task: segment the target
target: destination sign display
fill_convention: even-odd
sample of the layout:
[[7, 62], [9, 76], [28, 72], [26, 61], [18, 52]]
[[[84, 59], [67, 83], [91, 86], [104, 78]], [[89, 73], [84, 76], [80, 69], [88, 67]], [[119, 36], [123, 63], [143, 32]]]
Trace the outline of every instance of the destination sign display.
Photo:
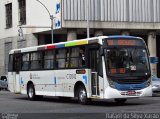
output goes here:
[[139, 46], [144, 45], [141, 40], [134, 39], [136, 40], [132, 39], [107, 39], [107, 45], [110, 46]]

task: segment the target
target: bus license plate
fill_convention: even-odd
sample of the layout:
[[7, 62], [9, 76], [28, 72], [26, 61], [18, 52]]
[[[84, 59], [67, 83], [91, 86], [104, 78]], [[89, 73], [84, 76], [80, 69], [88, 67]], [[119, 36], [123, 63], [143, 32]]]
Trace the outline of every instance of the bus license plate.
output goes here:
[[136, 91], [129, 91], [128, 90], [127, 95], [136, 95]]

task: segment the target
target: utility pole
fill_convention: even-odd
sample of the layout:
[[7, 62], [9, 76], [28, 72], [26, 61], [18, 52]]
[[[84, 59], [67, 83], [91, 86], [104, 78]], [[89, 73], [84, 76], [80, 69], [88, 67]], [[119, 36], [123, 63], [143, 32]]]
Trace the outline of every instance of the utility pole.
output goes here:
[[52, 39], [52, 43], [54, 43], [54, 37], [53, 36], [54, 32], [53, 25], [54, 23], [53, 22], [55, 17], [52, 15], [50, 13], [46, 6], [40, 1], [39, 0], [35, 0], [38, 2], [46, 9], [50, 17], [51, 23], [51, 31]]
[[90, 10], [90, 5], [89, 1], [91, 0], [87, 0], [87, 38], [91, 37], [90, 36], [90, 27], [89, 29], [90, 26], [89, 25], [90, 13], [89, 14]]

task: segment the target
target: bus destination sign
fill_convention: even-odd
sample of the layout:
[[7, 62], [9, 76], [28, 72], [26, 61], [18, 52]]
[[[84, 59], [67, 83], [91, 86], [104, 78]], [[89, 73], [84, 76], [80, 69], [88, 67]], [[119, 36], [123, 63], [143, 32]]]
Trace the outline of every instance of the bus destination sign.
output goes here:
[[132, 39], [134, 40], [121, 39], [115, 40], [110, 39], [108, 40], [107, 41], [107, 45], [110, 46], [137, 46], [142, 45], [142, 42], [140, 40], [136, 40]]

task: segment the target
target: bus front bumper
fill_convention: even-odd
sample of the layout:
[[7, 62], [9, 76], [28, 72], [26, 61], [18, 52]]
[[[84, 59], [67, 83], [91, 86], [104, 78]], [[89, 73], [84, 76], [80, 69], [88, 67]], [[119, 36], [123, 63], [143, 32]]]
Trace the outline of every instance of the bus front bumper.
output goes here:
[[109, 87], [106, 88], [104, 94], [104, 98], [107, 99], [123, 98], [132, 98], [141, 97], [152, 96], [152, 86], [149, 86], [145, 88], [140, 90], [136, 90], [122, 91]]

